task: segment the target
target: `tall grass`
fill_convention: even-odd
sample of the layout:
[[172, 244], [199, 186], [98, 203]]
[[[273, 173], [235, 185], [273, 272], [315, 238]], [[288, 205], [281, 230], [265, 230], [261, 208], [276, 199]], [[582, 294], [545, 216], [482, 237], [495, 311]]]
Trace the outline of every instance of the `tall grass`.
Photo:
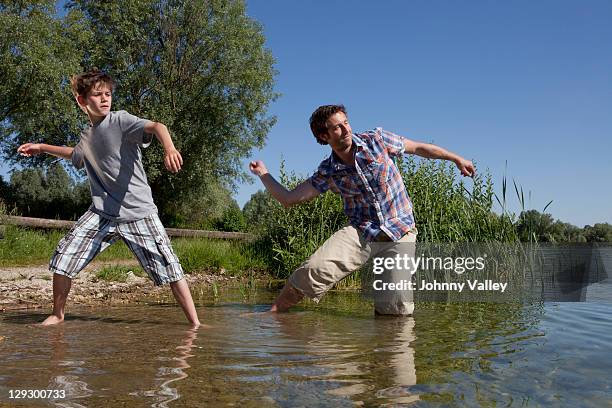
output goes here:
[[[492, 177], [488, 171], [479, 172], [468, 182], [459, 175], [454, 164], [445, 161], [408, 158], [401, 160], [398, 164], [414, 206], [414, 211], [419, 233], [418, 238], [420, 242], [515, 242], [519, 239], [511, 218], [505, 212], [500, 216], [493, 212], [494, 195]], [[467, 184], [471, 184], [469, 191]]]
[[[38, 265], [47, 263], [52, 255], [60, 239], [65, 235], [66, 231], [52, 230], [54, 231], [45, 231], [37, 229], [29, 229], [12, 226], [6, 226], [4, 238], [0, 240], [0, 266], [15, 266]], [[133, 257], [127, 247], [121, 242], [111, 246], [96, 259], [104, 261], [119, 259], [129, 259]]]
[[[348, 222], [344, 213], [342, 201], [339, 196], [328, 192], [308, 202], [288, 208], [284, 208], [276, 202], [272, 211], [272, 216], [262, 225], [261, 238], [260, 242], [269, 244], [267, 248], [262, 244], [263, 251], [269, 251], [268, 258], [273, 272], [279, 277], [284, 278], [309, 256], [326, 240], [336, 231]], [[291, 190], [303, 180], [294, 173], [287, 173], [283, 163], [281, 163], [280, 182]]]

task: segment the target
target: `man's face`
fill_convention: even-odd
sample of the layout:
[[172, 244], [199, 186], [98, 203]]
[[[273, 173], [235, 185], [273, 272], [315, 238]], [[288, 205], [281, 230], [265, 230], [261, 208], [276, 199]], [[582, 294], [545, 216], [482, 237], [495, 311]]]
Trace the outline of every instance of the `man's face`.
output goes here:
[[89, 91], [86, 97], [79, 96], [79, 103], [86, 111], [89, 115], [95, 118], [103, 117], [109, 114], [111, 108], [112, 98], [112, 90], [106, 83], [98, 83]]
[[338, 112], [329, 117], [329, 118], [326, 122], [326, 126], [327, 130], [326, 134], [320, 136], [320, 138], [324, 140], [335, 150], [344, 150], [351, 147], [352, 143], [352, 130], [347, 117], [345, 113], [341, 112]]

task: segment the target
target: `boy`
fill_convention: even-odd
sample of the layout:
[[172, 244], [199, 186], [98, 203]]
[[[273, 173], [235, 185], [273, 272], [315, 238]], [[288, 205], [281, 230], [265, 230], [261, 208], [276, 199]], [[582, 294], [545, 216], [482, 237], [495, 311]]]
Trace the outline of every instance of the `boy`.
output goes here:
[[79, 169], [85, 167], [89, 180], [92, 197], [92, 205], [71, 230], [59, 243], [50, 262], [50, 269], [53, 273], [53, 313], [43, 321], [42, 325], [60, 324], [64, 319], [64, 308], [73, 278], [100, 252], [120, 238], [127, 244], [155, 285], [170, 284], [173, 293], [190, 323], [195, 327], [200, 325], [193, 301], [180, 264], [172, 248], [164, 228], [159, 219], [141, 160], [141, 147], [148, 147], [154, 134], [165, 149], [164, 164], [170, 172], [179, 172], [183, 163], [180, 153], [176, 150], [165, 125], [136, 117], [124, 111], [110, 112], [114, 82], [108, 74], [95, 70], [72, 77], [70, 86], [79, 106], [88, 116], [90, 124], [82, 133], [80, 141], [74, 148], [70, 147], [28, 143], [20, 146], [17, 151], [25, 156], [29, 156], [45, 153], [69, 160]]
[[[472, 176], [476, 173], [472, 162], [433, 144], [416, 142], [378, 128], [372, 131], [353, 134], [344, 105], [324, 105], [315, 110], [310, 118], [311, 130], [318, 144], [329, 145], [332, 151], [330, 156], [321, 162], [315, 174], [290, 192], [270, 175], [262, 161], [250, 162], [250, 170], [259, 177], [271, 195], [286, 207], [310, 200], [330, 189], [341, 195], [350, 224], [335, 233], [307, 260], [292, 274], [271, 308], [271, 312], [285, 312], [305, 296], [317, 301], [336, 283], [363, 265], [372, 257], [392, 258], [397, 255], [402, 243], [406, 254], [413, 258], [417, 231], [410, 199], [400, 173], [392, 158], [405, 153], [415, 154], [427, 158], [443, 159], [453, 161], [463, 176]], [[415, 309], [411, 291], [376, 291], [374, 305], [376, 314], [411, 315]], [[395, 283], [409, 277], [404, 270], [389, 270], [388, 280]]]

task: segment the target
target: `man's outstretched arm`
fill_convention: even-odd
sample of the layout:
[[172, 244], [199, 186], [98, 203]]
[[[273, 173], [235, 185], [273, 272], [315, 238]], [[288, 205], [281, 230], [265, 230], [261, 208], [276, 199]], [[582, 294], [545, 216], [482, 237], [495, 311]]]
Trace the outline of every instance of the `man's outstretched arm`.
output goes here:
[[314, 188], [309, 180], [304, 181], [292, 190], [288, 190], [271, 176], [263, 162], [258, 160], [259, 161], [252, 161], [249, 165], [251, 172], [259, 177], [269, 193], [285, 207], [289, 207], [296, 204], [313, 199], [321, 193], [318, 190]]
[[439, 159], [448, 160], [454, 162], [463, 176], [468, 176], [473, 177], [475, 174], [475, 169], [472, 162], [454, 153], [450, 152], [445, 149], [433, 144], [417, 142], [408, 139], [404, 139], [404, 152], [410, 154], [415, 154], [425, 158]]
[[27, 143], [20, 146], [17, 150], [22, 156], [28, 157], [37, 155], [42, 153], [46, 153], [63, 159], [70, 160], [74, 149], [71, 147], [63, 146], [59, 146], [37, 143]]

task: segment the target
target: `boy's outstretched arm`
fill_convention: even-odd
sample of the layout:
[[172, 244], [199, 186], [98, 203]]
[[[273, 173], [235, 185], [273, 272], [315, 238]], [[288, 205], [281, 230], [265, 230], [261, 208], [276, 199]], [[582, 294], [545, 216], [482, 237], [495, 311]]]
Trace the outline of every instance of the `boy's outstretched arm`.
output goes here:
[[473, 177], [475, 174], [475, 169], [472, 162], [454, 153], [450, 152], [445, 149], [433, 144], [418, 142], [408, 139], [404, 139], [404, 149], [405, 153], [418, 155], [427, 158], [448, 160], [454, 162], [463, 176], [468, 176]]
[[270, 174], [262, 161], [256, 160], [258, 161], [252, 161], [249, 165], [251, 172], [259, 177], [269, 193], [285, 207], [289, 207], [296, 204], [313, 199], [321, 193], [318, 190], [314, 188], [309, 180], [304, 181], [291, 191], [287, 190], [284, 186], [277, 182]]
[[163, 124], [158, 122], [150, 122], [145, 125], [144, 129], [145, 133], [154, 134], [161, 144], [165, 151], [164, 162], [165, 166], [170, 172], [177, 173], [181, 168], [183, 164], [183, 160], [181, 155], [174, 145], [167, 127]]
[[44, 153], [46, 153], [63, 159], [70, 160], [74, 149], [72, 147], [51, 145], [39, 143], [27, 143], [20, 146], [16, 151], [23, 156], [29, 157]]

